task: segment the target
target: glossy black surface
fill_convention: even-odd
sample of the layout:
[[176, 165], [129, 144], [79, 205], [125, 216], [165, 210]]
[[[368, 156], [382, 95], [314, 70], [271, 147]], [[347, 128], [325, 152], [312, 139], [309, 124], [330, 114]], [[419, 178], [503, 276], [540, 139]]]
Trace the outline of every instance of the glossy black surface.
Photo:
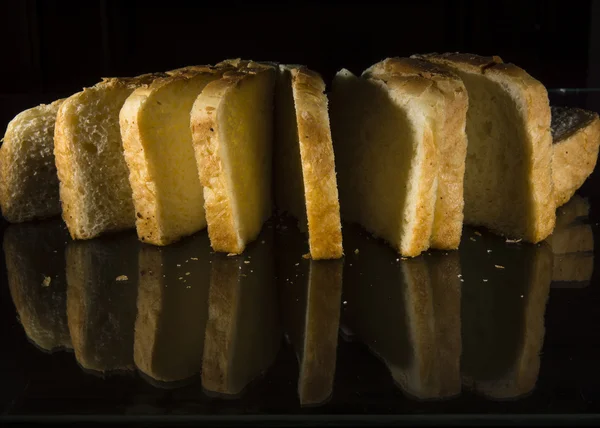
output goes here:
[[88, 241], [72, 242], [60, 219], [2, 227], [4, 255], [1, 292], [2, 335], [0, 405], [4, 416], [35, 415], [135, 415], [370, 414], [590, 413], [600, 411], [600, 316], [600, 290], [593, 248], [598, 232], [597, 200], [577, 197], [558, 211], [558, 225], [551, 239], [539, 245], [511, 243], [482, 229], [465, 228], [460, 251], [430, 252], [411, 260], [400, 259], [388, 246], [349, 224], [344, 227], [345, 260], [316, 262], [301, 257], [308, 250], [303, 236], [289, 220], [273, 219], [242, 257], [211, 253], [206, 231], [163, 249], [139, 243], [133, 231]]

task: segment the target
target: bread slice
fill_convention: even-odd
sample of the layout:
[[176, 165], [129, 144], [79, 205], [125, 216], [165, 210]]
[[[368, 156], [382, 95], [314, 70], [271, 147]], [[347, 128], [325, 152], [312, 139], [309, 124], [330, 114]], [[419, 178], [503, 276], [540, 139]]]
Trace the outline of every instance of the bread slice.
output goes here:
[[554, 196], [557, 207], [565, 204], [581, 186], [594, 170], [597, 161], [600, 144], [600, 120], [598, 114], [578, 108], [551, 107], [552, 119], [551, 125], [553, 141], [553, 162], [552, 166], [554, 189]]
[[275, 119], [276, 131], [274, 149], [274, 175], [275, 201], [278, 208], [297, 218], [301, 229], [308, 232], [310, 252], [312, 259], [333, 259], [342, 257], [342, 238], [337, 185], [333, 150], [327, 105], [327, 97], [324, 93], [325, 85], [320, 75], [302, 66], [290, 66], [280, 65], [276, 88], [275, 109]]
[[47, 221], [14, 225], [9, 226], [4, 233], [3, 248], [5, 257], [7, 278], [11, 296], [21, 323], [29, 340], [42, 350], [50, 352], [61, 349], [72, 348], [67, 321], [65, 263], [65, 250], [68, 234], [61, 219], [53, 219]]
[[137, 293], [138, 289], [138, 262], [139, 242], [134, 233], [124, 233], [111, 235], [88, 241], [69, 242], [66, 252], [67, 305], [68, 325], [77, 362], [86, 370], [100, 374], [113, 371], [130, 371], [134, 369], [133, 351]]
[[127, 229], [135, 227], [135, 216], [128, 170], [124, 157], [119, 122], [119, 112], [125, 101], [137, 86], [151, 83], [157, 75], [145, 75], [134, 78], [109, 78], [68, 98], [60, 107], [56, 119], [54, 152], [60, 187], [60, 197], [62, 204], [63, 217], [73, 239], [89, 239], [105, 232]]
[[438, 161], [437, 184], [437, 196], [430, 244], [432, 248], [443, 249], [457, 249], [460, 242], [463, 223], [463, 210], [464, 206], [463, 187], [467, 142], [466, 131], [466, 115], [468, 107], [468, 96], [462, 80], [448, 68], [421, 59], [409, 58], [388, 58], [372, 66], [363, 72], [364, 77], [370, 76], [382, 78], [397, 76], [410, 77], [420, 76], [432, 80], [435, 86], [444, 96], [445, 104], [432, 119], [435, 129], [434, 137]]
[[404, 77], [394, 76], [385, 79], [372, 77], [358, 78], [347, 70], [341, 70], [335, 77], [333, 84], [331, 115], [334, 147], [338, 174], [342, 219], [360, 224], [373, 234], [386, 240], [403, 256], [416, 256], [429, 247], [433, 224], [437, 185], [436, 130], [433, 125], [434, 118], [443, 108], [445, 101], [444, 96], [435, 86], [432, 80], [417, 76]]
[[219, 395], [228, 395], [239, 396], [250, 382], [265, 372], [273, 363], [281, 345], [281, 332], [272, 259], [273, 243], [272, 229], [265, 228], [257, 241], [250, 245], [246, 256], [229, 257], [224, 254], [215, 254], [212, 261], [209, 296], [209, 312], [205, 335], [202, 368], [202, 386], [207, 392]]
[[396, 254], [380, 242], [357, 232], [354, 224], [344, 228], [344, 239], [348, 248], [359, 248], [359, 253], [346, 256], [343, 293], [344, 307], [342, 322], [385, 363], [394, 381], [406, 395], [420, 399], [433, 399], [446, 398], [458, 395], [461, 390], [460, 363], [461, 349], [461, 305], [460, 258], [457, 252], [450, 253], [446, 256], [442, 253], [404, 260], [398, 259]]
[[60, 214], [59, 186], [54, 157], [54, 129], [58, 109], [64, 100], [58, 100], [50, 104], [37, 106], [19, 113], [8, 125], [0, 150], [0, 206], [4, 217], [11, 222], [21, 222], [39, 218], [49, 217]]
[[468, 143], [464, 187], [465, 208], [464, 219], [467, 224], [484, 226], [500, 234], [536, 243], [546, 238], [552, 231], [555, 221], [555, 205], [553, 197], [552, 174], [552, 149], [550, 129], [550, 110], [547, 93], [543, 85], [517, 66], [503, 63], [498, 57], [484, 57], [466, 54], [433, 54], [420, 57], [435, 63], [449, 66], [462, 78], [469, 95], [469, 108], [467, 114], [467, 128]]
[[334, 260], [308, 260], [302, 257], [305, 251], [305, 237], [290, 218], [280, 217], [282, 221], [275, 229], [276, 246], [275, 251], [276, 276], [279, 295], [279, 305], [286, 338], [292, 345], [297, 356], [299, 368], [298, 383], [298, 394], [301, 406], [313, 406], [322, 404], [331, 396], [336, 372], [337, 349], [344, 261], [340, 259]]
[[195, 100], [207, 84], [220, 77], [221, 72], [182, 72], [171, 77], [157, 79], [149, 85], [136, 89], [124, 103], [119, 119], [125, 159], [129, 168], [129, 181], [133, 193], [138, 237], [145, 242], [157, 245], [167, 245], [185, 236], [190, 235], [206, 227], [203, 190], [199, 181], [190, 128], [190, 112]]
[[461, 366], [463, 386], [490, 398], [499, 399], [516, 398], [530, 393], [536, 385], [540, 366], [540, 355], [544, 339], [544, 316], [552, 278], [553, 256], [548, 244], [532, 245], [507, 245], [504, 239], [491, 233], [484, 233], [473, 241], [465, 236], [473, 237], [473, 230], [466, 228], [460, 248], [461, 259], [469, 262], [462, 265], [463, 275], [461, 308], [462, 346]]
[[208, 316], [208, 293], [210, 281], [210, 245], [207, 233], [200, 233], [162, 249], [147, 245], [140, 247], [139, 258], [139, 285], [137, 297], [137, 316], [135, 324], [134, 361], [137, 369], [151, 378], [154, 384], [162, 386], [187, 380], [201, 372], [205, 329]]
[[259, 233], [264, 222], [271, 215], [271, 182], [273, 94], [275, 71], [273, 67], [254, 63], [250, 66], [225, 72], [221, 79], [208, 84], [194, 103], [191, 114], [191, 127], [200, 180], [204, 188], [205, 210], [211, 244], [215, 251], [239, 254], [243, 251], [247, 243], [255, 239]]

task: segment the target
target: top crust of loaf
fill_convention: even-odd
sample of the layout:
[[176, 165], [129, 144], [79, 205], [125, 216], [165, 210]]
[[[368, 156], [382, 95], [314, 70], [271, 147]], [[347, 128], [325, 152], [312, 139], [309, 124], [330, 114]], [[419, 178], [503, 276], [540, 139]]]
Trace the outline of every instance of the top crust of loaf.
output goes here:
[[[220, 79], [212, 82], [206, 86], [192, 108], [190, 122], [200, 181], [204, 189], [205, 211], [211, 245], [214, 250], [240, 254], [245, 249], [245, 243], [238, 233], [240, 229], [234, 216], [233, 198], [229, 189], [228, 179], [220, 153], [218, 110], [221, 106], [221, 102], [228, 93], [240, 85], [250, 76], [265, 72], [274, 72], [273, 67], [256, 63], [246, 64], [240, 68], [225, 71]], [[217, 67], [229, 64], [225, 63], [217, 63]]]
[[431, 239], [431, 248], [444, 249], [455, 249], [459, 246], [462, 233], [464, 200], [463, 193], [463, 186], [467, 145], [467, 138], [465, 130], [468, 101], [467, 92], [460, 77], [449, 68], [426, 60], [415, 58], [387, 58], [364, 71], [363, 76], [383, 77], [388, 76], [416, 76], [432, 80], [437, 88], [445, 97], [445, 109], [437, 115], [443, 122], [443, 135], [439, 135], [436, 142], [436, 148], [439, 166], [437, 196], [434, 221]]
[[582, 109], [576, 108], [551, 106], [551, 130], [554, 145], [570, 137], [585, 128], [589, 126], [592, 122], [597, 121], [599, 117], [597, 113]]
[[319, 74], [304, 67], [290, 67], [295, 106], [301, 157], [308, 224], [310, 253], [313, 259], [333, 259], [342, 257], [342, 240], [340, 214], [333, 147], [327, 106], [328, 102], [325, 93], [325, 84]]
[[[555, 223], [555, 205], [553, 195], [552, 168], [552, 143], [550, 131], [550, 110], [546, 88], [524, 70], [512, 64], [503, 63], [499, 57], [483, 57], [469, 54], [447, 53], [442, 54], [415, 55], [414, 57], [423, 59], [449, 66], [459, 71], [474, 74], [481, 74], [502, 86], [504, 90], [516, 103], [520, 115], [523, 119], [524, 130], [524, 136], [529, 146], [529, 157], [528, 161], [529, 181], [528, 185], [531, 191], [531, 215], [527, 223], [527, 228], [522, 238], [533, 243], [539, 242], [546, 238], [553, 230]], [[508, 233], [508, 231], [498, 231], [502, 233]]]

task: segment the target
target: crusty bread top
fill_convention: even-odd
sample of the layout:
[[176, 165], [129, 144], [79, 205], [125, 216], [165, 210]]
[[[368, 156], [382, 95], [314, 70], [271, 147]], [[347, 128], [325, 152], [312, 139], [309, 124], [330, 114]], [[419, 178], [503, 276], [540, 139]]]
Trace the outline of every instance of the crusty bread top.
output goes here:
[[429, 61], [417, 57], [409, 58], [403, 58], [396, 57], [392, 58], [388, 58], [375, 64], [364, 71], [362, 77], [373, 77], [389, 75], [414, 76], [418, 76], [435, 80], [445, 79], [454, 80], [460, 80], [460, 77], [450, 69]]
[[555, 144], [564, 140], [570, 137], [580, 130], [590, 125], [594, 120], [598, 120], [599, 117], [597, 113], [582, 109], [576, 108], [551, 106], [551, 128], [553, 143]]
[[443, 62], [447, 62], [460, 67], [461, 68], [473, 72], [481, 72], [490, 67], [503, 63], [502, 59], [498, 56], [483, 56], [472, 54], [455, 52], [457, 53], [445, 53], [443, 54], [433, 53], [421, 55], [414, 55], [410, 58], [426, 59], [424, 60], [435, 59]]

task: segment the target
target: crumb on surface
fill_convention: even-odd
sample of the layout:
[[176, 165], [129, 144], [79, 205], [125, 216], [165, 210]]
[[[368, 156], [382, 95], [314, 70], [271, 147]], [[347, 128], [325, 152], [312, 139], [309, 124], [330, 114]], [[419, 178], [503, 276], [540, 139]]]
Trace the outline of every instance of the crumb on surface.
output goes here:
[[495, 268], [500, 269], [505, 269], [505, 267], [501, 265], [495, 265], [494, 264]]
[[310, 253], [307, 253], [301, 256], [303, 257], [301, 258], [306, 259], [310, 259]]
[[509, 239], [507, 238], [505, 242], [508, 243], [518, 243], [522, 241], [522, 239], [521, 238], [517, 239]]
[[116, 277], [116, 281], [127, 281], [129, 278], [125, 275], [120, 275]]
[[47, 276], [45, 276], [42, 282], [42, 286], [46, 287], [50, 286], [51, 281], [51, 277]]
[[472, 241], [476, 242], [476, 239], [472, 237], [468, 238]]
[[250, 264], [250, 261], [246, 260], [245, 259], [244, 264]]
[[189, 259], [196, 261], [199, 259], [196, 257], [192, 257]]
[[355, 255], [356, 254], [359, 254], [359, 249], [358, 248], [354, 250]]
[[478, 236], [482, 236], [482, 234], [478, 231], [474, 231], [474, 234]]

